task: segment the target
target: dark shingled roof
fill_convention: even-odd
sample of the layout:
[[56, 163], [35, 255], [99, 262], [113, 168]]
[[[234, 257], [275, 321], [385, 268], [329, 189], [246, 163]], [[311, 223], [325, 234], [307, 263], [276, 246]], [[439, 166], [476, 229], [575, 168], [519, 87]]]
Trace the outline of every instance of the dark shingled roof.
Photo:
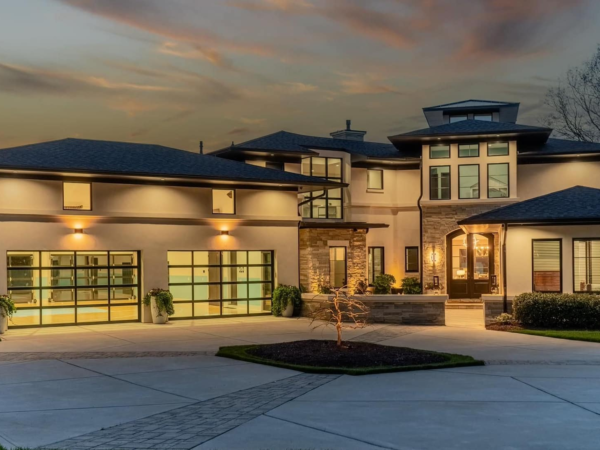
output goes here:
[[342, 151], [352, 154], [361, 155], [374, 158], [389, 158], [400, 157], [398, 150], [392, 145], [388, 143], [382, 143], [368, 142], [310, 136], [292, 133], [284, 131], [278, 132], [264, 136], [223, 149], [212, 154], [218, 154], [237, 149], [244, 150], [259, 150], [276, 152], [280, 151], [305, 153], [311, 149], [333, 150]]
[[545, 144], [533, 146], [522, 146], [519, 150], [519, 155], [527, 156], [562, 155], [600, 153], [600, 143], [584, 142], [561, 139], [549, 138]]
[[469, 119], [453, 123], [417, 130], [390, 137], [415, 137], [461, 135], [495, 133], [501, 134], [506, 133], [533, 132], [546, 132], [550, 134], [552, 130], [549, 128], [538, 127], [504, 122], [494, 122], [475, 120]]
[[81, 173], [161, 177], [190, 178], [230, 181], [277, 183], [297, 185], [326, 185], [334, 183], [293, 173], [259, 167], [239, 162], [224, 159], [209, 155], [203, 155], [157, 145], [91, 140], [69, 138], [62, 140], [35, 144], [0, 150], [0, 169], [72, 172]]
[[577, 186], [567, 189], [527, 200], [514, 204], [506, 206], [459, 221], [458, 225], [465, 225], [506, 223], [511, 224], [554, 223], [579, 223], [600, 222], [600, 189], [581, 186]]
[[496, 101], [484, 100], [471, 99], [467, 100], [445, 104], [423, 108], [424, 111], [435, 110], [440, 109], [463, 108], [495, 107], [515, 105], [519, 105], [519, 103], [515, 103]]

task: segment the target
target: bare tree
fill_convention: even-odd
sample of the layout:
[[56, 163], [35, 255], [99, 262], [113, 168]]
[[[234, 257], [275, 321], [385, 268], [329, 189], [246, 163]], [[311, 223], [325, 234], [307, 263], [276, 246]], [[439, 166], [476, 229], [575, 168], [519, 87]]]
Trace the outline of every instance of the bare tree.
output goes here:
[[333, 297], [327, 300], [318, 308], [311, 312], [311, 325], [316, 321], [320, 321], [313, 329], [323, 326], [335, 326], [337, 333], [337, 346], [341, 347], [343, 343], [342, 338], [342, 329], [358, 329], [365, 328], [368, 324], [368, 319], [370, 312], [370, 308], [360, 301], [346, 294], [343, 288], [333, 289]]
[[552, 110], [545, 119], [545, 123], [554, 129], [560, 135], [566, 138], [586, 142], [600, 142], [600, 44], [590, 60], [586, 61], [579, 67], [573, 68], [568, 71], [565, 78], [559, 80], [559, 85], [548, 90], [545, 102]]

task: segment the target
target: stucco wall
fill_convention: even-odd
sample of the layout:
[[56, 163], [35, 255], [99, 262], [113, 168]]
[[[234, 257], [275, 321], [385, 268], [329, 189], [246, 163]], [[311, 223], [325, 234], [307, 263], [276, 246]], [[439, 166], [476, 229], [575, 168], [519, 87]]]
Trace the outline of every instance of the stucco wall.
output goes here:
[[543, 195], [578, 185], [586, 186], [596, 188], [600, 188], [600, 162], [589, 162], [572, 162], [548, 164], [531, 164], [519, 165], [518, 169], [519, 185], [519, 195], [520, 199], [527, 199]]
[[600, 226], [596, 225], [588, 226], [569, 226], [557, 227], [553, 226], [531, 227], [509, 227], [507, 237], [507, 268], [508, 296], [514, 296], [526, 292], [532, 292], [532, 239], [547, 239], [558, 238], [562, 239], [562, 267], [563, 293], [573, 293], [573, 238], [587, 238], [600, 237]]
[[266, 220], [270, 218], [279, 219], [298, 219], [297, 193], [292, 191], [249, 190], [243, 189], [236, 190], [236, 203], [237, 211], [236, 216], [212, 215], [212, 190], [207, 188], [99, 183], [92, 183], [92, 211], [63, 211], [62, 194], [62, 181], [52, 181], [0, 178], [0, 213], [20, 213], [73, 215], [130, 216], [192, 218], [253, 218]]
[[7, 286], [6, 252], [12, 250], [141, 250], [142, 266], [142, 290], [146, 291], [152, 287], [168, 287], [167, 252], [172, 250], [275, 250], [275, 285], [280, 283], [298, 286], [298, 231], [296, 226], [278, 227], [239, 227], [232, 230], [229, 236], [221, 236], [218, 228], [209, 226], [164, 225], [150, 224], [111, 224], [91, 223], [86, 227], [84, 235], [74, 235], [71, 226], [66, 223], [0, 222], [0, 293], [6, 293]]

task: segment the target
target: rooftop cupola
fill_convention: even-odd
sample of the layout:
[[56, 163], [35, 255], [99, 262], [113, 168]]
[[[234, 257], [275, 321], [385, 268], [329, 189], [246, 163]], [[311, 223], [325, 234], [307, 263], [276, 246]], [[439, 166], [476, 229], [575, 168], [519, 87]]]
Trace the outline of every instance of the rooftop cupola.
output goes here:
[[351, 130], [351, 120], [346, 120], [346, 128], [343, 130], [341, 130], [330, 133], [330, 136], [335, 139], [341, 139], [357, 141], [364, 141], [364, 137], [367, 132], [365, 131]]

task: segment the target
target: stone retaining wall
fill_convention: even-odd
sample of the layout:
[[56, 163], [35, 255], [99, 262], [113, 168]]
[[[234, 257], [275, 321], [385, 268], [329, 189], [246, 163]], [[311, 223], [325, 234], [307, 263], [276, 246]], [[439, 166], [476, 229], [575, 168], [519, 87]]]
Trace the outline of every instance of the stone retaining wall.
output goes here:
[[[504, 312], [503, 307], [503, 295], [485, 295], [481, 297], [484, 304], [484, 319], [486, 325], [490, 324], [493, 320], [495, 318]], [[514, 297], [509, 296], [507, 300], [508, 305], [508, 313], [512, 314], [512, 301]]]
[[[445, 295], [375, 295], [371, 296], [355, 296], [371, 309], [370, 320], [376, 323], [381, 323], [431, 325], [445, 325], [445, 302], [449, 298]], [[333, 297], [326, 295], [302, 294], [303, 300], [302, 316], [310, 317], [311, 312], [326, 305], [327, 300]]]

